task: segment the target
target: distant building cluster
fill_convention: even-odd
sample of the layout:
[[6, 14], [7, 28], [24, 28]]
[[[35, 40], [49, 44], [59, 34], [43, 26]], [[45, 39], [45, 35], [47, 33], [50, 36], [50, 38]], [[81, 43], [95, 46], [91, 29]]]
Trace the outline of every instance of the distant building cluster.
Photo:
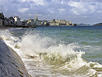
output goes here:
[[55, 20], [57, 19], [49, 20], [39, 20], [37, 16], [33, 19], [31, 19], [20, 21], [22, 20], [18, 17], [20, 16], [8, 17], [10, 18], [5, 17], [3, 13], [0, 13], [0, 26], [4, 26], [13, 27], [31, 27], [44, 26], [59, 26], [63, 25], [70, 26], [75, 26], [75, 24], [71, 24], [73, 23], [71, 21], [61, 20]]
[[74, 23], [73, 25], [71, 21], [61, 20], [56, 20], [54, 19], [49, 21], [49, 25], [53, 26], [54, 25], [58, 26], [62, 25], [71, 26], [71, 25], [74, 26]]

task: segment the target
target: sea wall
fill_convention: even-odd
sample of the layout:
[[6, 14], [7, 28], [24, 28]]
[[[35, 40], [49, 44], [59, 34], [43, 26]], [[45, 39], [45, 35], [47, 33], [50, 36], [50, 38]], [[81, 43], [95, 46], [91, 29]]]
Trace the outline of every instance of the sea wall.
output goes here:
[[0, 38], [0, 77], [30, 77], [30, 76], [27, 72], [23, 63], [19, 56], [15, 53], [17, 52], [15, 52], [5, 44], [3, 40]]

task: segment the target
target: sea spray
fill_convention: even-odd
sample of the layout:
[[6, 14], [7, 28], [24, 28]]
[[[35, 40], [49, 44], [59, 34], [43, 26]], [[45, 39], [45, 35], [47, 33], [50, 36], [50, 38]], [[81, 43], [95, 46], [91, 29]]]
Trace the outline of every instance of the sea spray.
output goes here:
[[[81, 47], [77, 45], [79, 44], [72, 43], [67, 45], [59, 43], [56, 43], [56, 40], [54, 40], [51, 38], [47, 37], [43, 37], [36, 33], [34, 34], [27, 34], [23, 35], [21, 39], [18, 38], [13, 36], [8, 32], [7, 34], [9, 35], [5, 36], [6, 32], [4, 35], [0, 36], [5, 40], [6, 44], [10, 46], [20, 55], [24, 62], [27, 68], [29, 73], [34, 77], [37, 76], [41, 76], [46, 77], [44, 76], [53, 77], [65, 77], [63, 76], [72, 77], [97, 77], [97, 71], [93, 70], [95, 69], [94, 66], [100, 66], [101, 69], [101, 65], [93, 62], [89, 63], [85, 61], [82, 59], [82, 55], [86, 53], [82, 51], [77, 51], [76, 48], [80, 48]], [[41, 71], [33, 72], [36, 70], [40, 70]], [[31, 73], [34, 72], [35, 74]], [[48, 74], [45, 73], [48, 72]], [[42, 70], [43, 68], [43, 72]]]

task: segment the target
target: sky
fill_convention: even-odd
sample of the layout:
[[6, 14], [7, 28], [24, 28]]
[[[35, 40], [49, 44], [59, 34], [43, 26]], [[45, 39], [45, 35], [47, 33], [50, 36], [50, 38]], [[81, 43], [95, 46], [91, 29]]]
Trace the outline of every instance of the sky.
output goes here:
[[72, 21], [74, 23], [83, 23], [88, 24], [101, 23], [102, 21], [102, 0], [0, 0], [0, 12], [3, 12], [5, 16], [9, 17], [12, 16], [18, 16], [22, 19], [30, 19], [35, 17], [33, 16], [38, 16], [40, 20], [41, 19], [63, 19]]

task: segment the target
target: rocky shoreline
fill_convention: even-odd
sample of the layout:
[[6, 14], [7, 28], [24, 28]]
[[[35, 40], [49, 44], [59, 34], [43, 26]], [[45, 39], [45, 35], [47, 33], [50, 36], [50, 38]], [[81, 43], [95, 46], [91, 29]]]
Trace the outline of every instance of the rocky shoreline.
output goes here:
[[18, 55], [15, 53], [17, 52], [15, 52], [5, 44], [3, 40], [0, 38], [0, 77], [31, 77], [28, 73], [22, 61]]

